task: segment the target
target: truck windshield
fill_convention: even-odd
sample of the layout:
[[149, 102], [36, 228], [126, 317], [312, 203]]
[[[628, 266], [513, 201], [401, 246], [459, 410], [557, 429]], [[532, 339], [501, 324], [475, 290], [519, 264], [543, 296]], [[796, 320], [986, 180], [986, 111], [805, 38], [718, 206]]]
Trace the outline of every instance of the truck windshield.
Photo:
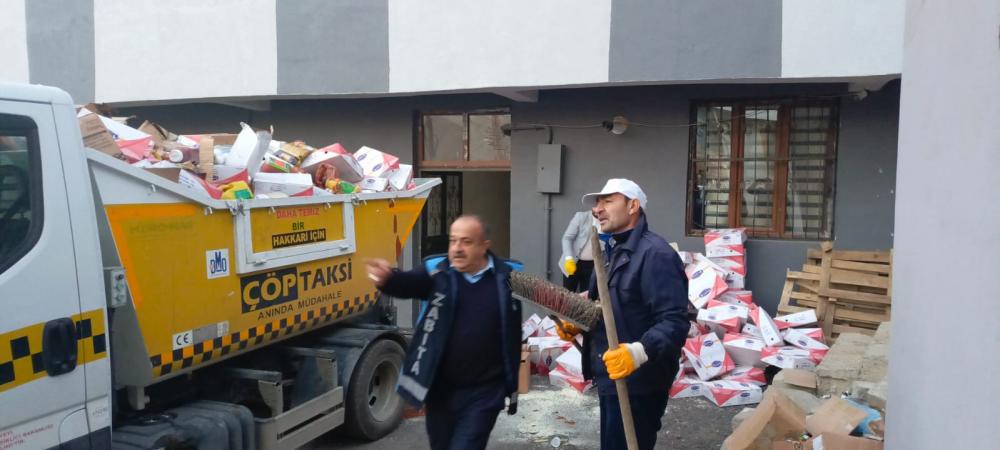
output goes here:
[[28, 117], [0, 113], [0, 274], [30, 250], [40, 233], [41, 217], [41, 176], [38, 164], [39, 159], [37, 129], [36, 124]]

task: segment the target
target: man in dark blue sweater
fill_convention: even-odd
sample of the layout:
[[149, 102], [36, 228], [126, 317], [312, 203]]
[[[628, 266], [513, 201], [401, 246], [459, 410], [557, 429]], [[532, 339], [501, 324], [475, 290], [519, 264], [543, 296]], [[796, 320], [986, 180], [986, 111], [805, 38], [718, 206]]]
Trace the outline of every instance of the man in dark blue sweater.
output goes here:
[[[591, 206], [602, 235], [611, 306], [621, 345], [609, 350], [606, 329], [602, 320], [584, 336], [583, 369], [585, 378], [595, 380], [600, 398], [601, 430], [601, 450], [626, 449], [626, 442], [614, 380], [626, 379], [638, 445], [641, 450], [653, 449], [667, 403], [669, 388], [678, 370], [680, 350], [685, 341], [689, 327], [687, 316], [687, 280], [680, 258], [664, 239], [647, 228], [645, 211], [647, 197], [638, 185], [627, 179], [610, 179], [601, 192], [584, 196], [584, 203]], [[596, 276], [590, 283], [589, 298], [598, 298]], [[561, 337], [569, 341], [578, 330], [558, 330]]]
[[368, 261], [369, 276], [381, 291], [394, 297], [427, 299], [416, 327], [413, 340], [404, 359], [398, 390], [410, 403], [426, 405], [426, 424], [431, 449], [484, 449], [499, 412], [504, 408], [505, 397], [510, 397], [509, 414], [516, 412], [517, 367], [519, 363], [521, 311], [520, 303], [512, 298], [507, 279], [511, 270], [520, 270], [519, 263], [498, 258], [489, 251], [488, 228], [479, 217], [469, 215], [458, 218], [451, 226], [448, 256], [429, 257], [420, 268], [405, 272], [394, 269], [386, 260]]

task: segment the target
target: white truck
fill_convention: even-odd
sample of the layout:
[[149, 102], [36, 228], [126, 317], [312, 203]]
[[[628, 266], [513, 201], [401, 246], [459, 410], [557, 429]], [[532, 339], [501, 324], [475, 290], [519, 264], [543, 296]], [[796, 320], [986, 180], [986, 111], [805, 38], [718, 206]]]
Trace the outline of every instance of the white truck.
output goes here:
[[0, 83], [0, 327], [0, 449], [103, 448], [294, 449], [341, 425], [356, 436], [375, 440], [398, 426], [403, 405], [394, 391], [407, 336], [389, 322], [392, 314], [363, 272], [363, 257], [398, 258], [431, 188], [440, 181], [419, 179], [411, 191], [277, 199], [217, 200], [158, 175], [84, 146], [71, 96], [55, 88]]

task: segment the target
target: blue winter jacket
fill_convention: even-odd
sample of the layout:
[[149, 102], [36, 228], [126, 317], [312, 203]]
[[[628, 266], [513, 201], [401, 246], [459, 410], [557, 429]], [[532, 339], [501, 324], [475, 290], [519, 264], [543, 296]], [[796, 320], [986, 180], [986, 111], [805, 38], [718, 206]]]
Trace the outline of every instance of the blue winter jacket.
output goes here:
[[[662, 237], [648, 230], [644, 212], [626, 241], [615, 244], [605, 266], [609, 279], [609, 291], [620, 343], [642, 342], [649, 360], [626, 379], [630, 395], [667, 392], [678, 370], [679, 356], [690, 326], [687, 316], [687, 279], [679, 256]], [[606, 329], [602, 320], [585, 336], [583, 366], [585, 378], [594, 379], [600, 395], [615, 395], [616, 391], [601, 356], [608, 349]], [[591, 299], [598, 299], [596, 273], [591, 280], [589, 295]]]
[[[458, 277], [463, 275], [451, 268], [446, 256], [439, 255], [426, 258], [422, 267], [409, 271], [395, 271], [380, 290], [392, 296], [402, 298], [425, 298], [420, 316], [414, 330], [414, 336], [405, 356], [397, 390], [404, 399], [418, 406], [423, 404], [432, 385], [440, 363], [444, 356], [453, 322]], [[494, 276], [500, 299], [501, 328], [498, 332], [495, 345], [503, 346], [505, 393], [510, 399], [508, 413], [513, 414], [516, 410], [516, 399], [518, 367], [520, 362], [521, 308], [520, 302], [513, 299], [509, 282], [509, 272], [522, 269], [521, 263], [510, 260], [504, 260], [490, 253], [494, 263]]]

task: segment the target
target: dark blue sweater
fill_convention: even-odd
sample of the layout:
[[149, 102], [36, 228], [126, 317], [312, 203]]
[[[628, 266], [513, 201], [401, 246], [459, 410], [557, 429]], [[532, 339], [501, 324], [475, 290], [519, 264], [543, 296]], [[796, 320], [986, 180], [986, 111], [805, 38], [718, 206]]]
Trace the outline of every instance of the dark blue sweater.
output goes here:
[[497, 331], [501, 326], [498, 296], [494, 273], [492, 269], [485, 273], [482, 278], [475, 283], [471, 283], [462, 276], [458, 276], [458, 293], [454, 321], [440, 370], [442, 376], [437, 379], [435, 388], [444, 387], [467, 387], [500, 380], [503, 374], [503, 364], [502, 345]]

